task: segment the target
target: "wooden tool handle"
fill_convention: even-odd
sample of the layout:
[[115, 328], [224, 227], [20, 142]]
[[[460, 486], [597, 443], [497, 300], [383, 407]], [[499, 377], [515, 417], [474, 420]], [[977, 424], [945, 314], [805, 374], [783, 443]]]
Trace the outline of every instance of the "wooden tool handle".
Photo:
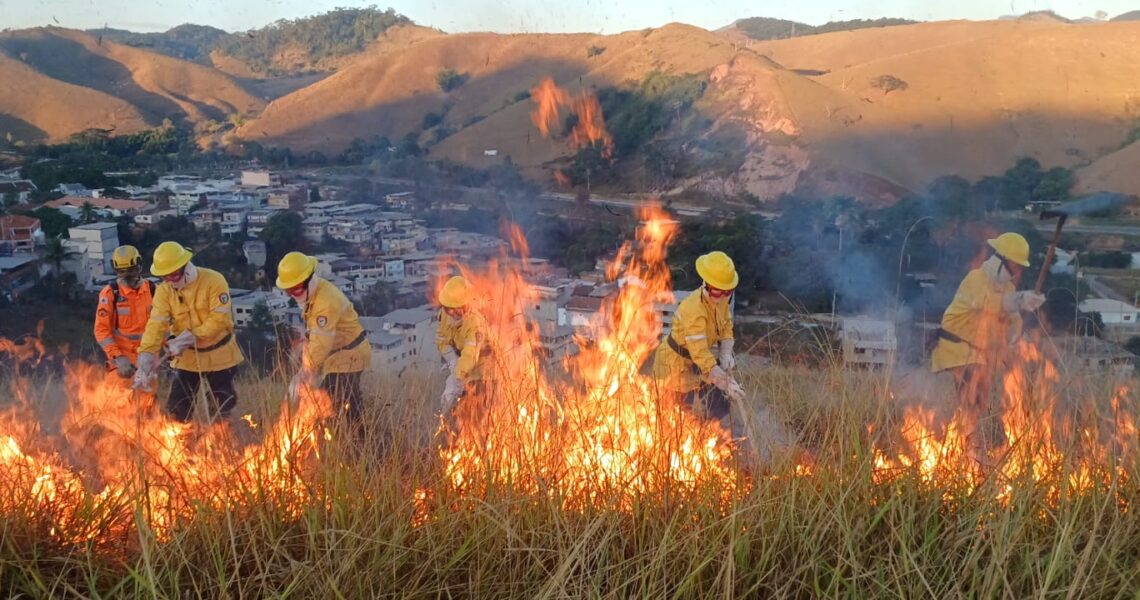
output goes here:
[[1057, 224], [1053, 238], [1048, 248], [1038, 276], [1034, 290], [1036, 293], [1040, 294], [1047, 274], [1055, 254], [1056, 247], [1060, 237], [1061, 231], [1066, 219], [1066, 215], [1062, 215], [1057, 219]]

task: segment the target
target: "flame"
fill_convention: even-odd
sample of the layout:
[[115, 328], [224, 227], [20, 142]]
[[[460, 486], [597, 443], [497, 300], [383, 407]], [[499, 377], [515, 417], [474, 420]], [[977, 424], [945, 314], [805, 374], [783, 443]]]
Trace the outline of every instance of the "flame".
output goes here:
[[569, 137], [569, 145], [575, 150], [602, 145], [601, 156], [612, 160], [614, 148], [613, 140], [605, 125], [604, 116], [600, 103], [594, 94], [584, 91], [576, 97], [572, 97], [570, 93], [555, 84], [552, 78], [546, 77], [531, 92], [531, 97], [537, 105], [531, 114], [532, 121], [544, 137], [551, 137], [551, 131], [557, 127], [561, 111], [564, 106], [577, 117], [577, 123], [572, 130]]
[[159, 540], [169, 539], [176, 527], [204, 508], [239, 510], [273, 503], [294, 514], [312, 501], [314, 490], [299, 467], [315, 454], [315, 426], [331, 413], [329, 397], [322, 390], [302, 390], [298, 404], [285, 410], [260, 443], [238, 450], [227, 423], [187, 424], [172, 420], [156, 408], [153, 394], [131, 390], [126, 381], [98, 366], [80, 363], [68, 365], [65, 376], [68, 405], [59, 427], [67, 444], [56, 450], [38, 430], [38, 420], [29, 407], [30, 380], [19, 378], [11, 384], [17, 400], [0, 421], [0, 509], [7, 518], [19, 514], [61, 543], [89, 542], [118, 548], [139, 528], [146, 528]]
[[553, 176], [555, 180], [560, 186], [565, 187], [571, 187], [571, 179], [560, 169], [554, 170]]
[[639, 497], [712, 485], [727, 498], [740, 491], [730, 435], [716, 423], [706, 423], [684, 408], [640, 370], [657, 345], [662, 326], [654, 304], [672, 301], [669, 272], [664, 260], [667, 246], [676, 232], [676, 223], [657, 207], [645, 208], [636, 243], [624, 245], [608, 268], [609, 277], [627, 282], [589, 325], [591, 344], [580, 338], [582, 352], [563, 361], [568, 378], [552, 380], [542, 359], [541, 326], [526, 319], [527, 307], [541, 301], [536, 287], [522, 277], [517, 259], [503, 257], [483, 272], [464, 272], [478, 299], [474, 308], [486, 326], [488, 351], [484, 360], [485, 382], [461, 400], [456, 410], [456, 427], [439, 454], [451, 485], [467, 495], [483, 495], [492, 484], [503, 484], [522, 492], [559, 498], [566, 508], [605, 507], [629, 509]]
[[[1118, 386], [1111, 400], [1113, 440], [1106, 444], [1095, 426], [1077, 427], [1070, 421], [1057, 419], [1061, 377], [1053, 361], [1044, 354], [1037, 343], [1023, 339], [1013, 346], [1007, 356], [1009, 367], [1001, 379], [1001, 428], [1005, 437], [1000, 444], [987, 450], [978, 448], [968, 435], [975, 427], [960, 410], [944, 427], [938, 427], [933, 412], [913, 407], [906, 410], [891, 452], [880, 439], [873, 452], [873, 479], [878, 484], [892, 483], [907, 473], [913, 473], [923, 485], [942, 490], [947, 501], [976, 494], [986, 483], [995, 500], [1003, 505], [1008, 502], [1014, 489], [1027, 486], [1042, 489], [1047, 502], [1055, 507], [1064, 495], [1089, 492], [1095, 488], [1111, 489], [1113, 481], [1127, 481], [1129, 477], [1119, 458], [1134, 455], [1136, 431], [1131, 415], [1120, 410], [1122, 399], [1132, 393], [1128, 386]], [[1127, 499], [1117, 496], [1121, 508], [1127, 510]]]

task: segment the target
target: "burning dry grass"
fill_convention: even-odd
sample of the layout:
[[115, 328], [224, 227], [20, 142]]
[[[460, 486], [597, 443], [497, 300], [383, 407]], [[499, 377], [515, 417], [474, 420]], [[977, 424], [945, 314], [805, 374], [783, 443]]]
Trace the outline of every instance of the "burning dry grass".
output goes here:
[[505, 258], [484, 271], [465, 273], [475, 292], [472, 308], [485, 322], [487, 386], [460, 401], [455, 430], [439, 436], [438, 375], [370, 382], [363, 431], [340, 428], [327, 396], [311, 389], [297, 404], [282, 404], [286, 385], [278, 379], [242, 382], [240, 419], [211, 425], [176, 423], [93, 366], [72, 364], [63, 379], [13, 379], [6, 388], [13, 397], [0, 425], [1, 586], [8, 595], [233, 597], [292, 596], [662, 597], [787, 595], [1010, 596], [1068, 592], [1107, 596], [1137, 584], [1137, 398], [1131, 380], [1071, 373], [1028, 340], [1013, 351], [992, 422], [1004, 435], [987, 456], [971, 452], [947, 394], [920, 378], [825, 368], [740, 368], [750, 399], [736, 413], [752, 444], [735, 441], [720, 424], [701, 421], [642, 372], [661, 330], [655, 309], [670, 287], [662, 261], [674, 223], [649, 212], [637, 242], [622, 248], [608, 275], [626, 281], [613, 303], [604, 306], [581, 353], [555, 367], [539, 360], [541, 331], [522, 317], [538, 293]]
[[[910, 413], [890, 396], [886, 374], [780, 368], [742, 373], [758, 413], [761, 389], [773, 422], [787, 438], [748, 489], [725, 507], [721, 489], [699, 488], [679, 503], [657, 493], [641, 496], [622, 510], [587, 507], [567, 510], [560, 498], [517, 489], [508, 482], [489, 482], [477, 498], [457, 488], [423, 441], [431, 438], [437, 381], [414, 380], [370, 386], [370, 397], [383, 399], [368, 410], [368, 436], [361, 449], [334, 435], [305, 479], [312, 495], [299, 505], [265, 500], [279, 485], [238, 479], [216, 483], [233, 504], [199, 503], [168, 533], [136, 526], [112, 543], [86, 537], [65, 542], [44, 528], [66, 495], [58, 490], [54, 504], [8, 495], [2, 534], [3, 592], [44, 597], [113, 596], [244, 597], [284, 594], [296, 597], [463, 596], [565, 597], [816, 595], [987, 596], [1056, 592], [1108, 597], [1135, 586], [1140, 524], [1127, 508], [1137, 501], [1135, 455], [1106, 457], [1105, 467], [1127, 466], [1107, 481], [1055, 496], [1048, 486], [1023, 477], [1010, 487], [996, 479], [981, 480], [966, 491], [964, 475], [931, 478], [919, 467], [902, 467], [887, 480], [879, 480], [874, 461], [884, 447], [904, 453], [906, 444], [888, 445], [886, 431], [901, 433]], [[1098, 398], [1077, 410], [1082, 421], [1100, 423], [1106, 433], [1138, 408], [1135, 392], [1118, 393], [1119, 382], [1085, 378], [1073, 381], [1059, 395]], [[101, 530], [109, 514], [125, 514], [126, 526], [146, 522], [136, 498], [122, 498], [71, 512], [73, 531]], [[243, 404], [265, 428], [285, 386], [280, 381], [253, 381], [242, 384]], [[417, 490], [429, 490], [434, 499], [429, 517], [418, 524]], [[37, 388], [27, 400], [35, 405], [58, 393], [59, 381]], [[1059, 433], [1056, 451], [1067, 457], [1083, 456], [1081, 437], [1065, 446]], [[811, 460], [811, 476], [802, 467]]]

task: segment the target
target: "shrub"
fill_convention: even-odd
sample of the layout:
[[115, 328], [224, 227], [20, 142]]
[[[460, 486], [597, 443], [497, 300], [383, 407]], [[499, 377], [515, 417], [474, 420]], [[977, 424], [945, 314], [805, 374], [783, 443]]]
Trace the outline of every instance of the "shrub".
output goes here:
[[444, 69], [438, 72], [436, 79], [438, 85], [442, 91], [449, 92], [463, 85], [467, 81], [467, 76], [452, 69]]
[[882, 75], [871, 80], [871, 86], [883, 91], [884, 95], [888, 94], [893, 91], [900, 91], [908, 89], [908, 84], [904, 81], [891, 75]]

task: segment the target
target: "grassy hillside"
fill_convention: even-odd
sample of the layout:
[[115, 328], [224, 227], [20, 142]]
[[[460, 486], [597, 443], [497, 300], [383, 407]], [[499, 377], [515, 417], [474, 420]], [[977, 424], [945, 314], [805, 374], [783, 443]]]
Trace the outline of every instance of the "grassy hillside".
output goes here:
[[845, 31], [850, 31], [868, 28], [877, 28], [913, 24], [918, 21], [895, 18], [865, 19], [834, 21], [818, 26], [813, 26], [798, 22], [779, 19], [760, 17], [751, 17], [736, 21], [733, 26], [750, 38], [756, 40], [773, 40]]
[[233, 114], [257, 114], [265, 105], [227, 75], [205, 66], [122, 45], [73, 30], [47, 28], [0, 33], [0, 64], [4, 77], [25, 82], [0, 98], [0, 110], [11, 119], [20, 120], [32, 132], [26, 141], [61, 140], [73, 133], [89, 128], [112, 129], [121, 134], [159, 125], [165, 119], [191, 124], [207, 120], [223, 120]]
[[228, 32], [214, 27], [190, 24], [183, 24], [163, 32], [147, 33], [138, 33], [125, 30], [110, 28], [95, 29], [86, 31], [99, 38], [129, 46], [146, 49], [179, 59], [208, 63], [210, 52], [224, 39], [230, 36]]

